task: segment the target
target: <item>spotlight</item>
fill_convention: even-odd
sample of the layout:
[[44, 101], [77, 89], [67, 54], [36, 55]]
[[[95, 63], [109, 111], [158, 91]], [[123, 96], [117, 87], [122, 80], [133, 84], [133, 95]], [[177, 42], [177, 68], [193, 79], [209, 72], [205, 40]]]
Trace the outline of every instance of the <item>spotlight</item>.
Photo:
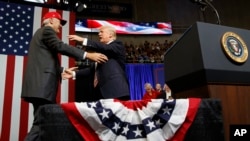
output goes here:
[[69, 0], [63, 0], [63, 4], [68, 5], [69, 4]]
[[87, 8], [87, 4], [83, 4], [83, 8]]
[[76, 12], [81, 12], [88, 7], [87, 3], [81, 1], [77, 1], [75, 4], [75, 8]]

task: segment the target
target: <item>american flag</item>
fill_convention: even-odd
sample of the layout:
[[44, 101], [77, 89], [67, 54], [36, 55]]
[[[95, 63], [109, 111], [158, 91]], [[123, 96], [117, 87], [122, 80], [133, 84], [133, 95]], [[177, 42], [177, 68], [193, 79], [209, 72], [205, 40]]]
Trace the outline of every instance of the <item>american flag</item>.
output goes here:
[[[59, 10], [27, 5], [23, 5], [11, 3], [0, 2], [0, 65], [1, 63], [0, 72], [1, 77], [0, 82], [0, 141], [23, 141], [32, 124], [33, 120], [33, 107], [29, 104], [20, 99], [21, 92], [23, 73], [26, 65], [29, 43], [31, 39], [33, 34], [37, 29], [41, 27], [41, 20], [44, 14], [49, 11], [56, 11], [62, 15], [63, 19], [65, 19], [69, 22], [62, 28], [62, 31], [59, 36], [65, 43], [71, 44], [67, 38], [67, 35], [71, 34], [75, 34], [75, 14], [72, 12]], [[64, 80], [61, 85], [57, 99], [57, 103], [65, 102], [74, 101], [74, 82], [71, 80]], [[68, 68], [74, 66], [74, 59], [64, 56], [60, 56], [61, 66]]]
[[113, 27], [115, 28], [117, 33], [120, 34], [172, 34], [172, 27], [170, 22], [147, 22], [133, 23], [122, 21], [103, 20], [87, 19], [78, 19], [76, 20], [75, 31], [84, 32], [98, 32], [98, 28], [99, 28], [104, 25], [108, 25]]
[[103, 99], [98, 101], [88, 102], [77, 102], [67, 103], [61, 104], [62, 108], [73, 125], [77, 130], [80, 134], [84, 140], [89, 141], [107, 140], [112, 141], [133, 141], [137, 140], [144, 141], [180, 141], [184, 140], [187, 131], [194, 119], [200, 103], [201, 99], [197, 98], [190, 98], [188, 99], [167, 100], [159, 99], [146, 100], [128, 101], [121, 101], [114, 99]]

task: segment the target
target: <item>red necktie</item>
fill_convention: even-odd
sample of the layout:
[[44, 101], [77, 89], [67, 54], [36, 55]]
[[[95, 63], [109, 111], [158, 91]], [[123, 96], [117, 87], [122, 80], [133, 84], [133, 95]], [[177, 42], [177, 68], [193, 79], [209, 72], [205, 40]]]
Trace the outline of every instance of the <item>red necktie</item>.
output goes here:
[[98, 83], [97, 75], [95, 71], [94, 82], [94, 87], [96, 87]]
[[98, 83], [97, 72], [96, 67], [97, 69], [97, 63], [95, 63], [95, 68], [94, 81], [94, 89], [96, 87]]

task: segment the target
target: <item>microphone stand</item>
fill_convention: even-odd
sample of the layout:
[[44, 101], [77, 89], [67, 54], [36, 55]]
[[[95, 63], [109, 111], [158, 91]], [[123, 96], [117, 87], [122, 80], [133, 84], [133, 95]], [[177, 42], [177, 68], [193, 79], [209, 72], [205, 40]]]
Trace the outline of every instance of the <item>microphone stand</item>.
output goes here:
[[211, 4], [210, 0], [204, 0], [204, 4], [205, 3], [215, 12], [217, 19], [217, 24], [221, 25], [219, 24], [221, 24], [220, 18], [218, 12], [215, 7]]

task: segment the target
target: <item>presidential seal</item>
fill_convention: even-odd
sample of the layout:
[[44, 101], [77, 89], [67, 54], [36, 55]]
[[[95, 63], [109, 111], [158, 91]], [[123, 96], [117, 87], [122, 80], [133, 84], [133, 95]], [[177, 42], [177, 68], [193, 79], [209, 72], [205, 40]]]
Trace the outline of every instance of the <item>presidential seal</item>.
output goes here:
[[240, 36], [235, 33], [231, 32], [228, 32], [224, 33], [221, 40], [222, 46], [223, 51], [224, 51], [227, 56], [228, 57], [232, 60], [238, 63], [245, 63], [248, 58], [248, 51], [247, 47], [245, 43]]

